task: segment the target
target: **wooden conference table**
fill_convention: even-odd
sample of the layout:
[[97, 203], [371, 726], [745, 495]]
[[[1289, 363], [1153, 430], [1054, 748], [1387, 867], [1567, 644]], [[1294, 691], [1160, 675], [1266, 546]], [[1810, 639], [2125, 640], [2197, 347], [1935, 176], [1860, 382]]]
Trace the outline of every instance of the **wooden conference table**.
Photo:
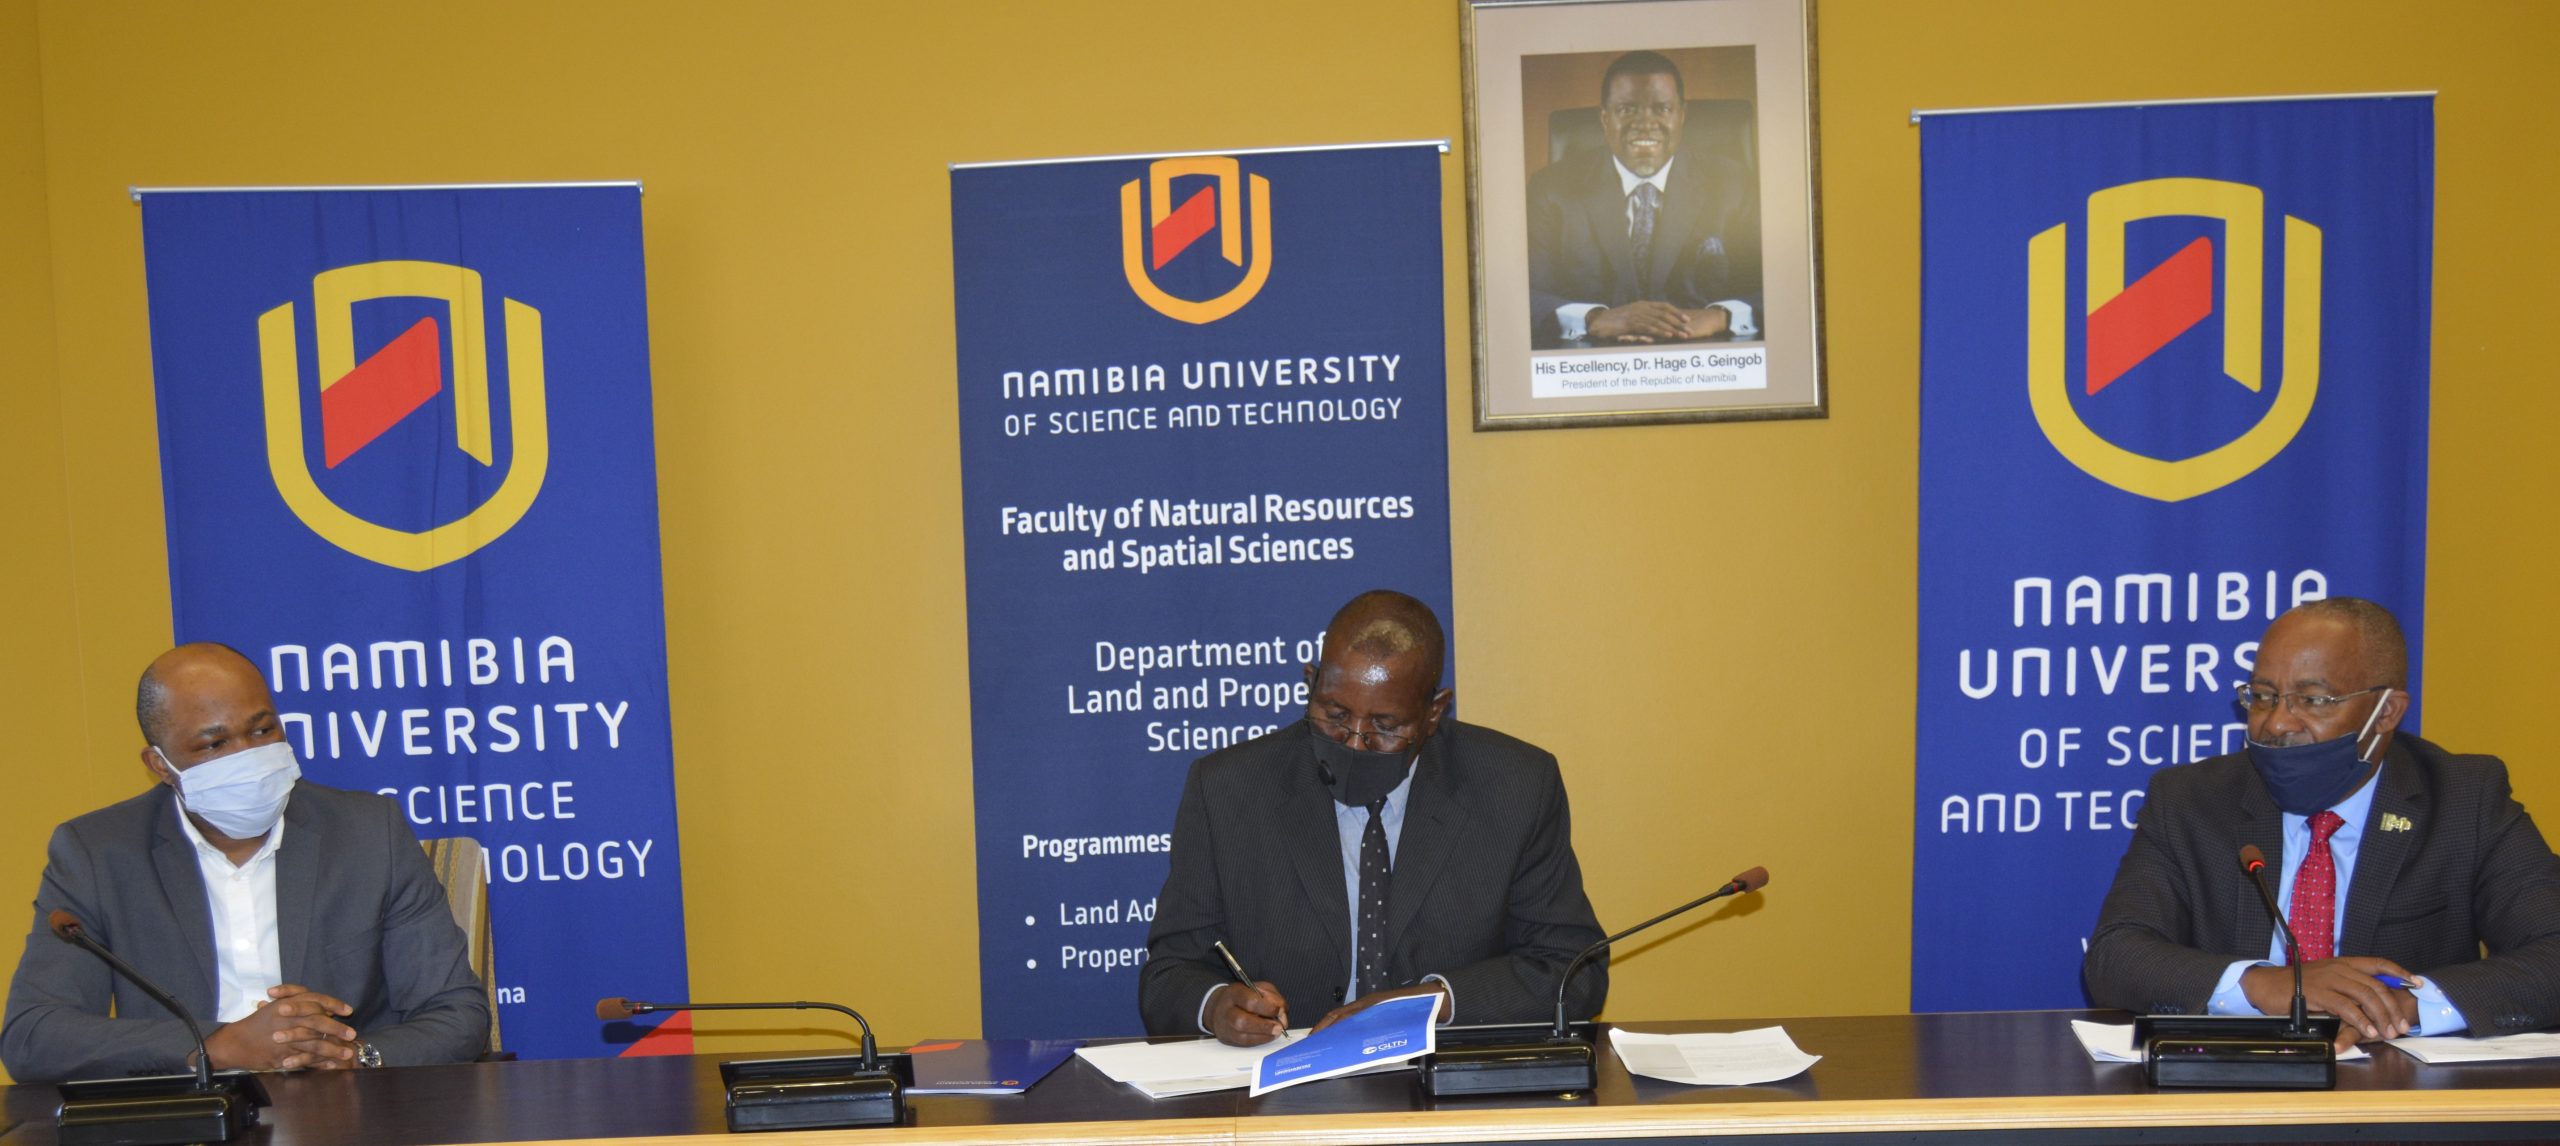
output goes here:
[[[1631, 1077], [1605, 1052], [1597, 1090], [1577, 1098], [1521, 1097], [1432, 1102], [1405, 1072], [1328, 1080], [1253, 1099], [1240, 1090], [1152, 1101], [1073, 1058], [1023, 1096], [916, 1096], [909, 1127], [756, 1133], [756, 1146], [814, 1146], [821, 1143], [1439, 1143], [1603, 1140], [1827, 1142], [2527, 1141], [2560, 1139], [2560, 1062], [2428, 1066], [2385, 1046], [2366, 1061], [2340, 1064], [2335, 1092], [2153, 1091], [2135, 1064], [2093, 1064], [2068, 1029], [2068, 1018], [2128, 1021], [2114, 1012], [2013, 1012], [1624, 1024], [1639, 1031], [1740, 1030], [1782, 1023], [1800, 1047], [1824, 1058], [1806, 1074], [1776, 1085], [1701, 1089]], [[507, 1063], [272, 1076], [266, 1125], [242, 1140], [255, 1146], [422, 1146], [445, 1143], [660, 1143], [725, 1133], [717, 1063], [728, 1055]], [[52, 1144], [53, 1088], [20, 1085], [0, 1092], [0, 1146]]]

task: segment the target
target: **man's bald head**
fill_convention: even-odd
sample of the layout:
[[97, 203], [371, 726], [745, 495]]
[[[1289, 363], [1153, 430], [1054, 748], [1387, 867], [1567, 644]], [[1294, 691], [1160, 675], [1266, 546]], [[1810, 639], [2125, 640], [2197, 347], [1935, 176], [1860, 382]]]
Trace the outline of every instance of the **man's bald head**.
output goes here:
[[1439, 620], [1428, 605], [1405, 593], [1381, 589], [1362, 593], [1343, 606], [1326, 625], [1325, 660], [1329, 666], [1341, 666], [1340, 654], [1356, 654], [1365, 660], [1402, 662], [1413, 670], [1410, 674], [1427, 698], [1441, 678], [1445, 655], [1445, 635]]
[[264, 688], [264, 682], [253, 662], [237, 650], [217, 642], [200, 642], [177, 646], [155, 659], [142, 673], [137, 686], [135, 712], [138, 725], [147, 742], [163, 746], [175, 739], [169, 723], [172, 693], [209, 683], [236, 684], [243, 675]]
[[2354, 644], [2353, 661], [2365, 678], [2358, 687], [2386, 686], [2405, 691], [2409, 673], [2406, 639], [2398, 622], [2390, 611], [2374, 601], [2349, 597], [2335, 597], [2305, 603], [2287, 611], [2268, 628], [2268, 643], [2275, 643], [2279, 628], [2308, 633], [2318, 626], [2335, 630], [2328, 637], [2332, 642], [2342, 638]]

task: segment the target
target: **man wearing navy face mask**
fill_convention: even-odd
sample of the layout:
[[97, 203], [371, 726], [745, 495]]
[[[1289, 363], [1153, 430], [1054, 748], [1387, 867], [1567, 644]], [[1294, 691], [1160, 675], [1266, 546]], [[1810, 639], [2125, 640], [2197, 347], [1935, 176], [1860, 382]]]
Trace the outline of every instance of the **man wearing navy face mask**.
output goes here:
[[[1401, 592], [1372, 591], [1350, 601], [1329, 622], [1321, 660], [1307, 668], [1308, 719], [1194, 762], [1177, 812], [1168, 877], [1159, 898], [1139, 987], [1142, 1015], [1151, 1034], [1213, 1034], [1230, 1045], [1260, 1045], [1289, 1029], [1291, 1008], [1318, 1028], [1390, 997], [1437, 994], [1440, 1022], [1532, 1021], [1551, 1014], [1563, 965], [1602, 934], [1582, 888], [1559, 769], [1552, 755], [1501, 733], [1446, 718], [1454, 693], [1438, 688], [1445, 650], [1441, 626], [1428, 607]], [[1596, 1014], [1606, 993], [1605, 958], [1596, 958], [1575, 977], [1567, 1003], [1576, 1018]], [[1215, 949], [1222, 941], [1254, 981], [1242, 984]]]
[[467, 1061], [486, 1049], [491, 1016], [442, 890], [397, 806], [380, 797], [305, 783], [264, 682], [253, 664], [227, 646], [181, 645], [154, 661], [137, 688], [137, 717], [146, 741], [141, 763], [157, 783], [149, 792], [68, 822], [55, 831], [35, 905], [35, 920], [0, 1022], [0, 1060], [19, 1083], [185, 1071], [195, 1051], [185, 1025], [91, 956], [50, 934], [49, 914], [68, 910], [95, 939], [176, 997], [207, 1030], [206, 1048], [214, 1069], [327, 1069]]
[[2277, 619], [2261, 641], [2251, 680], [2239, 690], [2251, 741], [2246, 751], [2158, 772], [2083, 961], [2086, 986], [2100, 1005], [2153, 1013], [2287, 1014], [2293, 985], [2282, 944], [2236, 856], [2245, 844], [2283, 858], [2277, 892], [2303, 948], [2303, 986], [2309, 1007], [2341, 1018], [2340, 1045], [2407, 1034], [2500, 1033], [2538, 1029], [2560, 1021], [2560, 862], [2511, 793], [2504, 765], [2494, 757], [2458, 755], [2396, 729], [2408, 706], [2406, 644], [2390, 612], [2367, 600], [2339, 598], [2303, 604]]

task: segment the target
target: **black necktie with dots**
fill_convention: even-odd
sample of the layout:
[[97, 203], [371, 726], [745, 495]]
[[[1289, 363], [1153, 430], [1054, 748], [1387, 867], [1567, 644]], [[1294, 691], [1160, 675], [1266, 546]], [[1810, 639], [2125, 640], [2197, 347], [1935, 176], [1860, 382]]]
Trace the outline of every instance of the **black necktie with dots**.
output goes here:
[[1357, 996], [1364, 997], [1386, 989], [1387, 982], [1387, 954], [1384, 939], [1391, 864], [1383, 817], [1385, 797], [1367, 803], [1369, 818], [1361, 844]]

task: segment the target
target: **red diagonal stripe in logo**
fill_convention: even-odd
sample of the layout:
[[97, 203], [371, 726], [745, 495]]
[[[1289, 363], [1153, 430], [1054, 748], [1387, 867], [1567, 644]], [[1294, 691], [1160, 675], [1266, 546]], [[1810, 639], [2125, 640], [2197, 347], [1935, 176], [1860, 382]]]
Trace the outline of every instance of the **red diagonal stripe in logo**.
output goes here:
[[321, 400], [325, 466], [332, 469], [437, 395], [442, 389], [440, 326], [434, 318], [427, 316], [322, 391]]
[[2212, 308], [2212, 241], [2201, 236], [2099, 308], [2087, 321], [2086, 393], [2094, 395], [2209, 315]]
[[1159, 269], [1210, 230], [1215, 224], [1214, 188], [1204, 187], [1152, 228], [1153, 268]]

